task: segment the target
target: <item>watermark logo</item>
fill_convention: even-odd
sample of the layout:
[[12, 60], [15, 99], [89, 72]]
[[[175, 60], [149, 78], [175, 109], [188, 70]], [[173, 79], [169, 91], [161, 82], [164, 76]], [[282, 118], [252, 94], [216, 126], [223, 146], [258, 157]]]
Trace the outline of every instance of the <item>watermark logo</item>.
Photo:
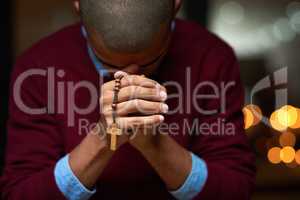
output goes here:
[[[287, 86], [288, 82], [288, 69], [289, 68], [285, 67], [276, 71], [271, 75], [269, 75], [265, 77], [255, 84], [250, 93], [250, 103], [255, 105], [254, 100], [255, 96], [259, 93], [271, 89], [269, 88], [274, 88], [274, 93], [275, 99], [273, 103], [274, 103], [275, 109], [277, 109], [288, 104], [288, 90]], [[270, 118], [266, 116], [262, 116], [262, 113], [258, 112], [256, 109], [252, 109], [250, 108], [253, 115], [257, 118], [261, 118], [261, 121], [266, 125], [271, 127], [269, 119]]]
[[[85, 130], [90, 130], [91, 124], [83, 117], [77, 119], [76, 116], [84, 116], [94, 112], [98, 107], [102, 94], [93, 83], [88, 80], [81, 80], [76, 82], [72, 81], [65, 81], [66, 71], [52, 67], [48, 68], [33, 68], [20, 74], [15, 81], [13, 86], [13, 95], [15, 103], [20, 110], [25, 113], [30, 115], [53, 114], [61, 114], [66, 115], [67, 122], [65, 122], [68, 127], [78, 126], [80, 131]], [[220, 82], [206, 81], [200, 82], [196, 84], [192, 84], [192, 72], [190, 67], [187, 67], [184, 76], [185, 78], [184, 83], [175, 81], [168, 81], [162, 84], [165, 87], [175, 89], [172, 93], [168, 95], [168, 100], [178, 103], [168, 111], [167, 115], [196, 115], [203, 118], [210, 116], [221, 116], [227, 113], [229, 92], [234, 92], [236, 85], [235, 81]], [[218, 135], [234, 135], [234, 125], [221, 118], [216, 117], [215, 123], [211, 123], [201, 122], [196, 118], [192, 124], [188, 124], [184, 121], [177, 126], [184, 127], [185, 133], [177, 133], [181, 134], [210, 135], [208, 134]], [[47, 102], [45, 102], [46, 106], [38, 108], [29, 106], [28, 102], [22, 100], [22, 93], [27, 91], [28, 88], [22, 91], [24, 83], [29, 80], [37, 77], [46, 84]], [[76, 96], [80, 90], [86, 90], [89, 95], [88, 99], [89, 103], [84, 107], [77, 105]], [[253, 90], [253, 96], [257, 92], [264, 89], [270, 85], [266, 79], [257, 85]], [[146, 113], [142, 106], [136, 101], [136, 106], [140, 113]], [[130, 93], [130, 99], [135, 99], [137, 90], [132, 90]], [[104, 84], [103, 76], [99, 76], [99, 86]], [[204, 102], [209, 102], [214, 101], [214, 106], [206, 106]], [[167, 130], [164, 132], [171, 132], [174, 128], [174, 124], [172, 130]], [[101, 106], [98, 112], [101, 113]], [[143, 87], [143, 83], [141, 83], [140, 87]]]

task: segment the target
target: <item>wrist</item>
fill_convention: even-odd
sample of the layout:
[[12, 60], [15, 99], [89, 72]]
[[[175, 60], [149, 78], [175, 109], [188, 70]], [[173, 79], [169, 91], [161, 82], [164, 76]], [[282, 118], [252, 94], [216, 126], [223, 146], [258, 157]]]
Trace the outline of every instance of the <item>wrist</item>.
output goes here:
[[148, 142], [143, 144], [143, 146], [137, 145], [134, 147], [141, 152], [144, 156], [149, 157], [157, 156], [159, 152], [160, 153], [161, 153], [163, 149], [162, 147], [164, 142], [164, 137], [168, 137], [160, 134], [156, 134], [158, 135], [153, 136], [153, 138], [149, 141]]
[[92, 149], [93, 149], [96, 155], [101, 154], [111, 154], [114, 153], [110, 151], [109, 145], [106, 132], [104, 132], [104, 130], [100, 128], [100, 125], [98, 125], [87, 135], [86, 139], [88, 142], [91, 148]]
[[113, 152], [110, 151], [106, 142], [105, 139], [100, 137], [92, 131], [88, 134], [80, 144], [70, 153], [69, 157], [69, 161], [70, 167], [75, 175], [85, 187], [90, 188], [90, 189], [94, 187], [98, 178], [109, 161], [113, 155]]

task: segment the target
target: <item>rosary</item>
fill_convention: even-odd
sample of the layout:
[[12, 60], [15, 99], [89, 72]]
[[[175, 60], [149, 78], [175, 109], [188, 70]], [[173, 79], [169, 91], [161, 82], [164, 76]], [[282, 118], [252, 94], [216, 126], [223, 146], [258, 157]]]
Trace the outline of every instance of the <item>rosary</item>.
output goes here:
[[117, 136], [121, 136], [122, 135], [122, 131], [118, 126], [116, 120], [118, 99], [118, 95], [121, 87], [121, 81], [123, 77], [122, 75], [120, 76], [115, 78], [115, 82], [113, 99], [112, 106], [112, 117], [113, 121], [112, 125], [108, 128], [107, 129], [107, 133], [111, 135], [110, 148], [113, 152], [114, 151], [116, 150], [117, 142]]
[[[120, 74], [119, 76], [115, 77], [115, 82], [113, 98], [112, 107], [112, 115], [113, 123], [107, 129], [107, 133], [111, 135], [110, 148], [112, 151], [116, 151], [117, 147], [117, 137], [122, 135], [122, 131], [119, 127], [116, 121], [117, 113], [118, 95], [121, 88], [121, 81], [124, 76], [124, 74]], [[143, 75], [141, 75], [141, 77], [146, 77]]]

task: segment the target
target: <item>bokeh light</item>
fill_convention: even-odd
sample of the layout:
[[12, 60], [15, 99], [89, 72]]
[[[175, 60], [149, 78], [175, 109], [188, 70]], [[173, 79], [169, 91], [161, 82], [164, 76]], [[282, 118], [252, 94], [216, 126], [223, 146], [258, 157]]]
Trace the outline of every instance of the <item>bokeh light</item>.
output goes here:
[[290, 22], [288, 18], [281, 18], [277, 20], [273, 26], [273, 33], [276, 39], [282, 42], [288, 42], [293, 40], [296, 36], [296, 34], [292, 28], [290, 24]]
[[278, 117], [278, 111], [274, 111], [276, 112], [273, 112], [270, 118], [270, 123], [273, 129], [277, 130], [278, 131], [284, 131], [289, 127], [283, 126], [280, 122], [279, 124]]
[[294, 147], [296, 142], [296, 138], [294, 134], [290, 132], [285, 132], [281, 134], [279, 138], [279, 142], [282, 147], [284, 147], [289, 146]]
[[291, 17], [295, 14], [300, 11], [300, 2], [294, 1], [290, 2], [287, 6], [286, 10], [286, 14], [290, 17]]
[[290, 20], [290, 24], [292, 29], [298, 33], [300, 33], [300, 2], [295, 1], [290, 3], [289, 3], [287, 7], [286, 12]]
[[263, 115], [262, 117], [262, 112], [258, 105], [250, 104], [243, 108], [244, 118], [245, 129], [249, 129], [250, 127], [255, 126], [260, 123], [260, 120], [261, 122]]
[[231, 2], [227, 2], [221, 7], [219, 12], [222, 20], [224, 20], [224, 22], [230, 25], [236, 25], [240, 23], [244, 20], [245, 15], [245, 11], [243, 6], [239, 3], [234, 1], [229, 1]]
[[271, 163], [276, 164], [280, 163], [281, 161], [280, 154], [281, 150], [282, 149], [278, 147], [275, 147], [271, 148], [268, 152], [268, 158]]
[[300, 33], [300, 11], [296, 12], [298, 13], [293, 14], [291, 18], [290, 19], [291, 28], [298, 33]]
[[292, 126], [297, 122], [298, 116], [298, 112], [296, 108], [292, 106], [288, 105], [286, 106], [285, 106], [280, 109], [279, 110], [277, 116], [278, 122], [283, 126], [288, 127]]
[[252, 104], [248, 105], [244, 108], [247, 108], [252, 114], [254, 119], [253, 122], [252, 126], [254, 126], [258, 124], [259, 124], [262, 119], [263, 115], [262, 117], [262, 112], [260, 108], [256, 105]]
[[249, 109], [245, 107], [246, 108], [243, 108], [244, 119], [244, 123], [245, 129], [248, 129], [253, 125], [254, 121], [254, 117], [252, 113]]
[[299, 129], [300, 127], [300, 109], [297, 108], [297, 111], [298, 115], [297, 113], [297, 118], [296, 122], [292, 125], [291, 124], [290, 128], [295, 129]]
[[295, 155], [295, 160], [299, 166], [300, 164], [300, 150], [298, 150]]
[[295, 155], [296, 153], [293, 147], [288, 147], [290, 146], [286, 147], [285, 147], [281, 149], [280, 153], [280, 157], [281, 161], [283, 161], [285, 163], [289, 163], [293, 162], [294, 158], [295, 160]]

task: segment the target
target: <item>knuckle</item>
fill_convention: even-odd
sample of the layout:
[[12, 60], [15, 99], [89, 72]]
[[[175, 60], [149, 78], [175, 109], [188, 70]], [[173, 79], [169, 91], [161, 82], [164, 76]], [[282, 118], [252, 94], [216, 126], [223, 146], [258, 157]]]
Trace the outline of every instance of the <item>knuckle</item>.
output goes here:
[[156, 103], [150, 102], [145, 102], [142, 104], [144, 109], [147, 111], [154, 111], [158, 108], [156, 108]]
[[157, 91], [159, 90], [153, 89], [148, 89], [148, 93], [152, 96], [157, 96], [159, 92]]
[[128, 87], [128, 93], [130, 96], [131, 97], [135, 97], [137, 94], [137, 90], [138, 90], [136, 86], [132, 86]]
[[122, 84], [123, 85], [128, 86], [132, 84], [132, 75], [128, 76], [127, 76], [123, 78], [121, 82]]
[[155, 103], [157, 104], [153, 105], [155, 108], [156, 113], [157, 112], [161, 112], [163, 105], [162, 103]]
[[139, 83], [139, 76], [135, 75], [132, 75], [131, 80], [132, 80], [132, 84], [136, 84]]

